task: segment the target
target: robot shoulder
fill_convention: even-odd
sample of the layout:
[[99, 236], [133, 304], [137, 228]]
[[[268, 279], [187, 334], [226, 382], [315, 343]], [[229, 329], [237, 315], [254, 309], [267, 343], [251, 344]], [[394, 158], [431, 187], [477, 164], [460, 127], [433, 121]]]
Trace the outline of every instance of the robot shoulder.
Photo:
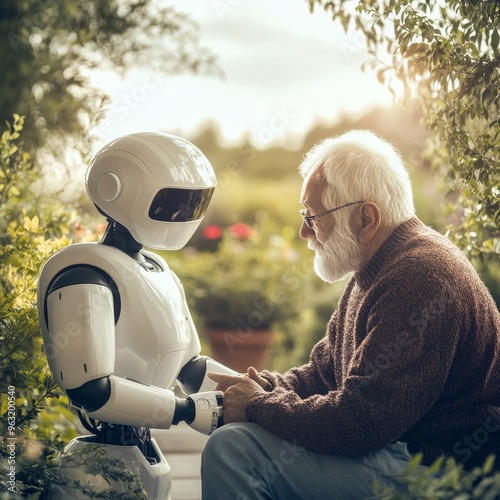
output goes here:
[[119, 319], [121, 308], [121, 303], [120, 296], [117, 285], [111, 277], [103, 270], [91, 265], [74, 265], [61, 270], [54, 278], [49, 285], [46, 292], [46, 296], [59, 289], [70, 286], [75, 286], [83, 284], [93, 284], [105, 286], [111, 290], [113, 296], [114, 312], [115, 325]]
[[103, 248], [103, 245], [92, 243], [78, 243], [66, 247], [60, 250], [50, 257], [42, 267], [38, 280], [37, 294], [39, 307], [41, 306], [50, 288], [58, 278], [62, 279], [59, 283], [71, 284], [84, 283], [93, 283], [87, 280], [95, 280], [97, 276], [103, 277], [110, 287], [116, 290], [116, 287], [108, 272], [103, 271], [109, 269], [110, 257], [116, 257], [115, 253], [120, 254], [119, 250]]
[[95, 284], [107, 286], [112, 292], [114, 308], [114, 318], [116, 323], [120, 315], [121, 307], [120, 293], [115, 280], [111, 277], [111, 273], [106, 272], [103, 268], [108, 268], [110, 259], [122, 253], [114, 248], [105, 248], [101, 245], [93, 243], [80, 243], [67, 246], [51, 256], [43, 266], [38, 279], [37, 292], [38, 314], [43, 334], [47, 328], [47, 296], [56, 289], [81, 284]]

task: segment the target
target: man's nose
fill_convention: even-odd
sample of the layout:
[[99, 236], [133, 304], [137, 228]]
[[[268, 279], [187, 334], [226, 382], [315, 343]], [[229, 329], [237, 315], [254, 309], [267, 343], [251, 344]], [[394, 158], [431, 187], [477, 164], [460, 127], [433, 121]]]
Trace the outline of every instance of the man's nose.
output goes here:
[[303, 239], [307, 239], [313, 236], [314, 236], [315, 233], [313, 229], [309, 228], [305, 222], [303, 220], [299, 230], [299, 236]]

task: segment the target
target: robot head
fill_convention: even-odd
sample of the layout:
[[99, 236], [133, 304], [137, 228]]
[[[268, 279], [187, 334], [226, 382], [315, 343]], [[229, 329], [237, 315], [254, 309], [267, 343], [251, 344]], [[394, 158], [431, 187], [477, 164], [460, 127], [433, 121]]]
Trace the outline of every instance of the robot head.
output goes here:
[[173, 135], [154, 133], [138, 133], [124, 136], [104, 146], [91, 161], [86, 174], [86, 187], [88, 195], [101, 212], [125, 227], [138, 242], [150, 248], [174, 250], [181, 248], [186, 244], [198, 227], [207, 209], [216, 184], [216, 176], [210, 163], [200, 150], [188, 141]]

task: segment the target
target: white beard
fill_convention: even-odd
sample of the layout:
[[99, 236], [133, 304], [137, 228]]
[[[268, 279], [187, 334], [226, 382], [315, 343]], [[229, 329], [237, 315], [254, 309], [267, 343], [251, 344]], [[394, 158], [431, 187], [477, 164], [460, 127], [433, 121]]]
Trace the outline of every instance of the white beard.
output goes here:
[[341, 280], [348, 274], [359, 270], [362, 260], [360, 248], [353, 235], [350, 230], [341, 230], [336, 227], [335, 229], [324, 244], [320, 244], [317, 240], [313, 242], [309, 240], [308, 247], [315, 251], [314, 268], [317, 275], [326, 282], [331, 283]]

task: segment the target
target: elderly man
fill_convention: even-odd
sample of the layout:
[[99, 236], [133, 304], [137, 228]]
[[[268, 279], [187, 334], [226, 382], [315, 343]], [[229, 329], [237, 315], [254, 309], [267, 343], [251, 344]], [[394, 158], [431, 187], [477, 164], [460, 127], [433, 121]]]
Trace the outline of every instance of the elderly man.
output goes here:
[[224, 392], [224, 418], [226, 423], [209, 438], [202, 458], [203, 499], [362, 499], [371, 498], [374, 481], [389, 485], [407, 466], [414, 453], [422, 452], [425, 466], [444, 454], [463, 462], [467, 468], [482, 463], [488, 454], [500, 451], [500, 315], [488, 291], [464, 255], [445, 238], [427, 227], [415, 216], [410, 181], [402, 161], [391, 145], [368, 131], [351, 131], [341, 136], [322, 141], [308, 153], [300, 167], [304, 180], [301, 198], [303, 222], [299, 233], [315, 253], [315, 272], [325, 281], [332, 282], [354, 272], [327, 327], [326, 336], [313, 348], [309, 363], [282, 374], [248, 368], [248, 373], [235, 376], [216, 374], [211, 376]]

